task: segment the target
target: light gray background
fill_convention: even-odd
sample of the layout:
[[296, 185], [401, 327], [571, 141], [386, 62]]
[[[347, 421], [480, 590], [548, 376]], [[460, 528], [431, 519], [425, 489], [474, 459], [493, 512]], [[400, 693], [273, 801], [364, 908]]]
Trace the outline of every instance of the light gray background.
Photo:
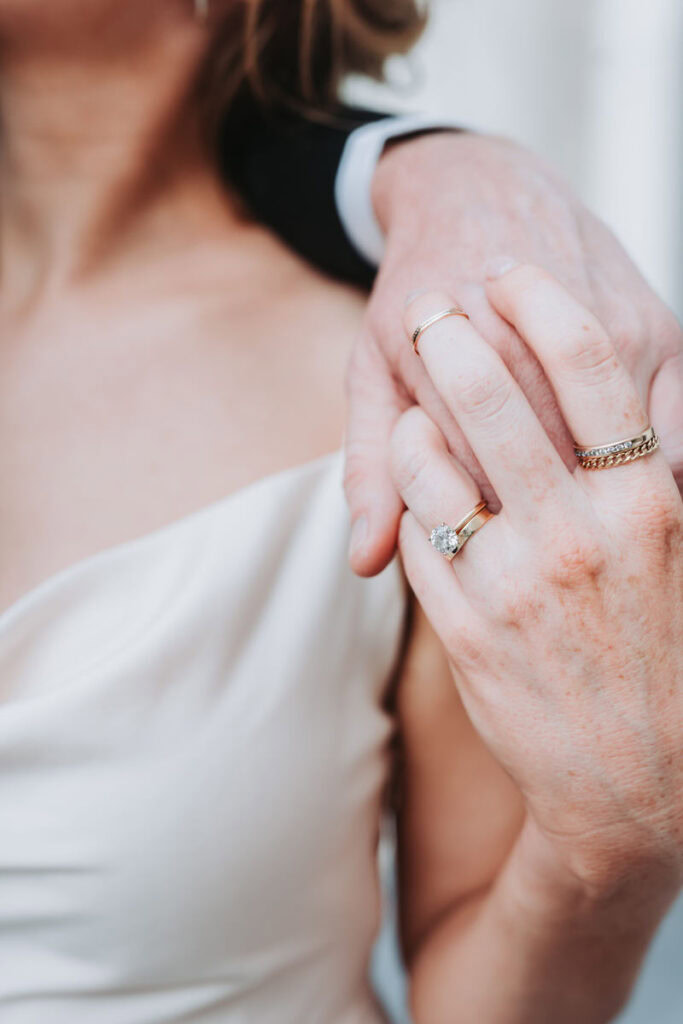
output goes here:
[[514, 137], [540, 153], [561, 169], [587, 204], [609, 223], [665, 300], [683, 317], [683, 0], [431, 0], [432, 17], [426, 35], [409, 59], [395, 60], [389, 70], [396, 87], [381, 87], [356, 79], [349, 86], [354, 99], [385, 109], [423, 110], [453, 116], [477, 128]]

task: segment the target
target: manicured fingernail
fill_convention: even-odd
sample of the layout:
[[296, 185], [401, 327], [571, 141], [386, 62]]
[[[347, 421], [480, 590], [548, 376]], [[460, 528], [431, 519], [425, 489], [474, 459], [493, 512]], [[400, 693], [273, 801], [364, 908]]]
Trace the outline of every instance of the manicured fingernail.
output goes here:
[[518, 265], [517, 261], [508, 257], [502, 257], [490, 262], [486, 268], [486, 276], [488, 280], [494, 280], [501, 277], [513, 269]]
[[359, 554], [362, 549], [367, 537], [368, 529], [368, 521], [366, 515], [361, 515], [353, 524], [350, 538], [349, 549], [349, 557], [352, 558]]
[[418, 297], [426, 293], [429, 290], [425, 288], [420, 288], [411, 291], [407, 294], [405, 298], [404, 307], [406, 308]]

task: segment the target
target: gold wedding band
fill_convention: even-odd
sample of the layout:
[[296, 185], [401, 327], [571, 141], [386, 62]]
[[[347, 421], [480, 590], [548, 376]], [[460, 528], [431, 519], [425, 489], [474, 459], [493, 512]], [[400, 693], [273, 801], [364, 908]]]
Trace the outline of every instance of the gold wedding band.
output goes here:
[[487, 522], [495, 515], [488, 509], [486, 501], [482, 500], [465, 516], [453, 528], [444, 522], [433, 529], [430, 535], [430, 542], [435, 549], [450, 561], [462, 548], [467, 541]]
[[574, 444], [574, 451], [580, 466], [585, 469], [594, 470], [609, 468], [649, 455], [659, 447], [660, 441], [653, 428], [649, 425], [644, 431], [637, 435], [603, 445], [587, 446]]
[[469, 320], [469, 315], [459, 306], [454, 306], [436, 313], [422, 321], [415, 329], [412, 336], [412, 343], [415, 353], [419, 355], [417, 344], [422, 334], [430, 327], [441, 320], [451, 316], [459, 316]]
[[482, 509], [486, 508], [487, 504], [486, 500], [482, 499], [479, 503], [456, 524], [452, 529], [458, 534]]
[[484, 525], [491, 519], [494, 518], [494, 514], [486, 506], [475, 515], [461, 531], [458, 535], [459, 545], [459, 552], [471, 537]]

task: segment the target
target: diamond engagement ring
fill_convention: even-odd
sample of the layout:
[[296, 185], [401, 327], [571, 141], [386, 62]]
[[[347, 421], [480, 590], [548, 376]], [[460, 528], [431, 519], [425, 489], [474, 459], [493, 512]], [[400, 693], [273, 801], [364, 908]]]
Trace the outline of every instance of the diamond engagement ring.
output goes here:
[[450, 561], [461, 550], [464, 545], [493, 515], [488, 508], [486, 501], [482, 500], [465, 516], [453, 527], [443, 522], [431, 531], [430, 542], [435, 549]]

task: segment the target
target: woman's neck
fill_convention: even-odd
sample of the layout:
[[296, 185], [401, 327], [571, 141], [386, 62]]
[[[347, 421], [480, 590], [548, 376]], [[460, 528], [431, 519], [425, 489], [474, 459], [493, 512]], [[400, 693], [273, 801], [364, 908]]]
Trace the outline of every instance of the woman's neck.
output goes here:
[[196, 75], [208, 42], [203, 29], [184, 8], [153, 32], [141, 31], [124, 45], [114, 26], [101, 25], [101, 32], [111, 31], [111, 49], [100, 43], [89, 52], [82, 38], [69, 47], [59, 36], [52, 50], [40, 36], [34, 49], [4, 36], [0, 11], [0, 35], [3, 44], [1, 89], [2, 133], [0, 164], [0, 247], [3, 305], [18, 309], [33, 305], [46, 295], [97, 274], [104, 266], [138, 248], [170, 253], [190, 244], [195, 237], [227, 228], [235, 216], [203, 152], [198, 113], [192, 108]]

